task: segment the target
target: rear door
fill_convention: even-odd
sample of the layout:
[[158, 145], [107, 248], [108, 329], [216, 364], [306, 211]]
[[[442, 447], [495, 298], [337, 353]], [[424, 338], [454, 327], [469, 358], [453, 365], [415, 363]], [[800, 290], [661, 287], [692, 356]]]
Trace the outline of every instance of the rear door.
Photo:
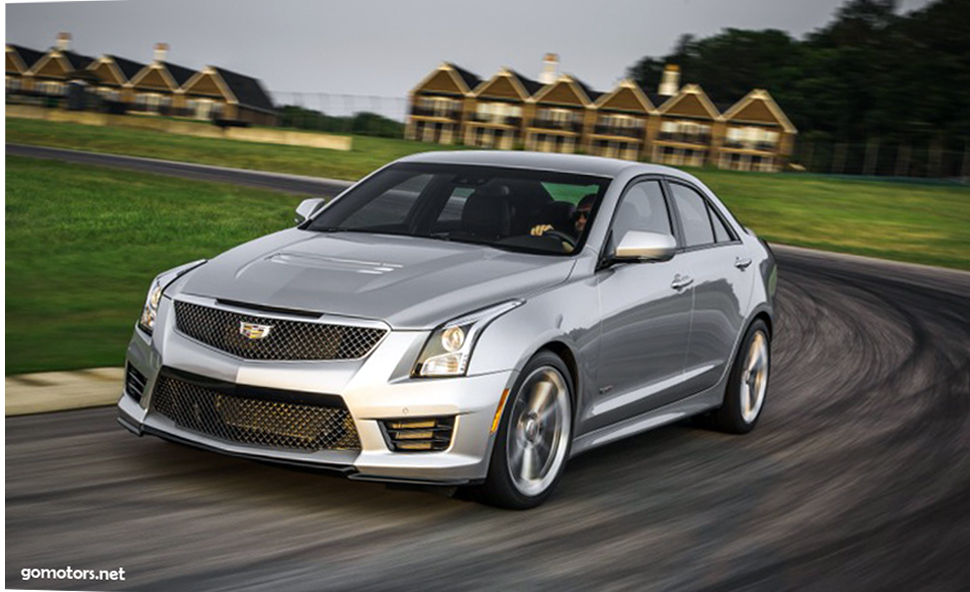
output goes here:
[[680, 255], [683, 264], [688, 268], [694, 296], [689, 345], [684, 371], [685, 385], [693, 394], [715, 385], [729, 364], [734, 345], [742, 329], [753, 286], [754, 270], [750, 268], [751, 260], [745, 247], [736, 233], [700, 188], [680, 180], [668, 179], [668, 186], [684, 242], [684, 251]]
[[[602, 315], [598, 395], [589, 410], [588, 424], [592, 430], [644, 412], [685, 396], [681, 379], [688, 346], [692, 291], [690, 287], [681, 285], [680, 278], [688, 274], [684, 258], [679, 254], [667, 261], [616, 264], [599, 271], [596, 276]], [[641, 178], [631, 183], [620, 200], [611, 224], [610, 250], [628, 230], [637, 230], [677, 235], [661, 178]]]

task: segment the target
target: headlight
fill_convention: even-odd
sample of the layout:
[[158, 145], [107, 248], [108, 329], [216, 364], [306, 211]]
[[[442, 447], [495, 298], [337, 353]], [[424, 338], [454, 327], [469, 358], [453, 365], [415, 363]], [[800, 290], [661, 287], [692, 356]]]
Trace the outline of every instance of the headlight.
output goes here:
[[138, 322], [138, 326], [141, 330], [150, 335], [153, 333], [155, 322], [160, 301], [165, 288], [182, 275], [206, 262], [206, 260], [202, 259], [169, 270], [157, 276], [153, 281], [149, 290], [143, 310]]
[[139, 321], [139, 327], [148, 334], [152, 334], [159, 304], [161, 298], [163, 287], [160, 281], [160, 278], [156, 278], [153, 282], [147, 296], [143, 311]]
[[478, 337], [487, 325], [500, 316], [524, 303], [522, 300], [512, 300], [464, 316], [445, 323], [432, 332], [419, 357], [412, 373], [415, 377], [441, 377], [465, 375], [471, 355]]

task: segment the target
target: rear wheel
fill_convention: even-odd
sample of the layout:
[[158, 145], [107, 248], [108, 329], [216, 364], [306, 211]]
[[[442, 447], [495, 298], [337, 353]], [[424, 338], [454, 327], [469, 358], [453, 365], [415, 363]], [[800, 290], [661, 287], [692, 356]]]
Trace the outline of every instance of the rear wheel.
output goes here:
[[506, 405], [492, 452], [488, 476], [485, 483], [472, 491], [477, 500], [493, 505], [513, 509], [524, 509], [538, 506], [550, 495], [563, 473], [571, 446], [572, 430], [572, 398], [573, 388], [567, 369], [559, 357], [544, 351], [536, 355], [524, 368]]
[[730, 433], [742, 434], [750, 432], [755, 426], [760, 416], [766, 399], [770, 364], [770, 342], [767, 327], [760, 319], [752, 323], [746, 334], [731, 371], [723, 405], [709, 416], [711, 427]]

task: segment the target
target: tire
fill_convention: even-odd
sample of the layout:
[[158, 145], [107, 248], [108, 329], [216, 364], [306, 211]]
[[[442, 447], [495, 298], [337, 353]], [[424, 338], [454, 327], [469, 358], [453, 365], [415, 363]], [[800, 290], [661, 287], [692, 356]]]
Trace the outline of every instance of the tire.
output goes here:
[[483, 503], [509, 509], [526, 509], [536, 507], [548, 498], [561, 478], [571, 449], [573, 415], [572, 404], [574, 391], [569, 372], [560, 358], [548, 351], [541, 351], [528, 362], [521, 373], [506, 404], [492, 451], [488, 474], [484, 484], [470, 489], [471, 497]]
[[702, 419], [702, 422], [715, 429], [728, 433], [745, 434], [753, 430], [762, 413], [767, 395], [770, 361], [770, 338], [766, 324], [759, 319], [753, 322], [746, 333], [737, 354], [728, 379], [723, 406]]

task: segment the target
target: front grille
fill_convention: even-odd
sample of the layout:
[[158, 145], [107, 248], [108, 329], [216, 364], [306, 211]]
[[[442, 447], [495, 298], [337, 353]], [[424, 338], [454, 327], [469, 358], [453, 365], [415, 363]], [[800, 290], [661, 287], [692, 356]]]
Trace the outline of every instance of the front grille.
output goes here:
[[[176, 325], [180, 332], [191, 338], [241, 358], [255, 360], [344, 360], [360, 358], [368, 354], [387, 332], [382, 329], [299, 321], [257, 316], [204, 306], [182, 301], [175, 301]], [[254, 328], [248, 325], [258, 325], [263, 328]], [[252, 338], [260, 333], [264, 336]], [[248, 332], [250, 337], [245, 336], [243, 332]]]
[[[360, 443], [357, 431], [349, 412], [338, 397], [232, 385], [228, 383], [200, 384], [174, 376], [169, 372], [160, 376], [153, 391], [151, 405], [154, 410], [175, 422], [180, 427], [226, 441], [245, 444], [305, 451], [332, 450], [360, 450]], [[314, 398], [323, 399], [319, 404]]]
[[130, 363], [126, 365], [125, 382], [125, 390], [135, 401], [140, 402], [147, 382], [145, 376], [136, 369]]
[[455, 420], [454, 416], [398, 419], [380, 421], [388, 445], [391, 450], [397, 452], [422, 452], [441, 451], [445, 450], [450, 446]]

